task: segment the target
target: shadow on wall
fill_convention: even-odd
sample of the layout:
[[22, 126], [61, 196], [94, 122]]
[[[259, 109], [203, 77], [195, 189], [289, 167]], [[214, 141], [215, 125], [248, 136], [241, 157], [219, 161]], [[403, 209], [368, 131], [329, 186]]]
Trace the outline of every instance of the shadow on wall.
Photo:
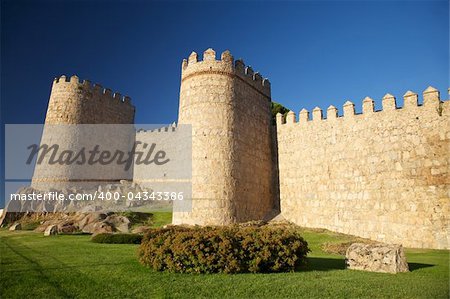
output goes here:
[[[345, 258], [332, 258], [312, 257], [308, 257], [307, 260], [308, 263], [305, 269], [299, 269], [299, 271], [324, 271], [341, 270], [345, 270]], [[436, 266], [432, 264], [414, 263], [408, 263], [409, 269], [412, 272], [423, 268], [427, 268]]]

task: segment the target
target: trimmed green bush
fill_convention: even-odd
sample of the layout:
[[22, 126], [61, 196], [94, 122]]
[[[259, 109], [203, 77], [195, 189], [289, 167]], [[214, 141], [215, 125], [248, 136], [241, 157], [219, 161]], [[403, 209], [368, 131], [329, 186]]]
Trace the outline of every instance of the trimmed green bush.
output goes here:
[[102, 233], [100, 234], [94, 235], [91, 239], [92, 242], [97, 243], [120, 244], [140, 244], [142, 240], [142, 235], [137, 234], [117, 233]]
[[62, 232], [58, 232], [58, 235], [65, 235], [72, 236], [76, 236], [91, 235], [91, 233], [80, 231], [76, 231], [74, 232], [68, 233]]
[[294, 229], [265, 226], [258, 227], [254, 226], [246, 227], [239, 226], [219, 227], [195, 227], [191, 228], [174, 226], [166, 228], [152, 229], [144, 236], [138, 252], [140, 262], [156, 270], [183, 273], [209, 273], [282, 272], [293, 271], [298, 267], [306, 262], [306, 255], [310, 251], [307, 243]]

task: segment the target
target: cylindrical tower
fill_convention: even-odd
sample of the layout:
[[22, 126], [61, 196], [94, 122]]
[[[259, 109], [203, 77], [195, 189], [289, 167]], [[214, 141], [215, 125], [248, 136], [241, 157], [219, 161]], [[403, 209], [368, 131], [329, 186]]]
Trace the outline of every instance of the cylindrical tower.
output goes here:
[[[113, 153], [117, 150], [128, 152], [134, 141], [134, 116], [135, 110], [129, 97], [124, 97], [118, 93], [112, 94], [111, 89], [105, 89], [97, 84], [93, 86], [87, 81], [80, 82], [77, 76], [72, 76], [69, 81], [64, 75], [53, 81], [40, 147], [40, 151], [36, 154], [37, 160], [33, 176], [32, 186], [37, 189], [57, 189], [70, 187], [77, 185], [83, 187], [87, 185], [95, 185], [106, 182], [111, 182], [132, 178], [132, 168], [127, 169], [116, 164], [88, 163], [89, 152], [97, 146], [99, 151], [107, 150]], [[92, 161], [98, 160], [99, 153]], [[43, 158], [39, 161], [41, 154]]]
[[[86, 89], [80, 84], [77, 76], [72, 76], [68, 82], [66, 80], [66, 76], [62, 76], [54, 79], [50, 96], [45, 122], [46, 125], [71, 124], [81, 124], [82, 122], [83, 113], [82, 106], [83, 100], [89, 97], [89, 93], [84, 92]], [[85, 81], [84, 85], [88, 85], [88, 81]]]
[[117, 92], [113, 94], [111, 90], [98, 84], [92, 86], [90, 82], [86, 80], [80, 82], [78, 77], [74, 75], [68, 80], [64, 75], [54, 79], [50, 96], [45, 122], [46, 125], [91, 124], [134, 124], [135, 109], [131, 102], [130, 97], [124, 96]]
[[215, 50], [209, 49], [203, 53], [203, 60], [199, 61], [197, 53], [193, 52], [187, 60], [183, 60], [181, 81], [179, 115], [179, 125], [190, 124], [192, 128], [192, 209], [186, 210], [181, 208], [181, 204], [174, 204], [173, 224], [221, 225], [252, 220], [262, 219], [273, 208], [272, 187], [272, 163], [270, 103], [270, 85], [267, 79], [263, 80], [259, 73], [254, 73], [250, 67], [245, 68], [243, 62], [239, 60], [235, 63], [229, 51], [223, 52], [220, 60], [216, 60]]
[[198, 61], [197, 53], [193, 52], [189, 57], [188, 61], [183, 60], [180, 96], [179, 116], [178, 121], [179, 125], [188, 124], [192, 126], [192, 211], [178, 211], [175, 205], [173, 220], [174, 224], [186, 223], [191, 224], [227, 224], [235, 222], [234, 189], [235, 183], [232, 176], [233, 166], [233, 124], [234, 120], [233, 105], [234, 100], [233, 59], [229, 52], [223, 52], [221, 60], [216, 60], [215, 50], [209, 49], [204, 52], [203, 61]]

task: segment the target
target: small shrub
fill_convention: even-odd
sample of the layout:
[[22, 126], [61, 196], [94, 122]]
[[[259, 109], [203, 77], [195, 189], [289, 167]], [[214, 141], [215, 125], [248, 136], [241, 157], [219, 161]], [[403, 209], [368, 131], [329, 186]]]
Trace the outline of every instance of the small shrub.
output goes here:
[[258, 227], [254, 226], [244, 227], [240, 226], [218, 227], [196, 227], [192, 228], [171, 226], [167, 228], [152, 229], [145, 235], [138, 252], [140, 262], [147, 266], [160, 271], [166, 270], [170, 272], [189, 273], [208, 273], [281, 272], [292, 271], [306, 262], [306, 255], [309, 251], [307, 242], [294, 230], [264, 226]]
[[80, 231], [77, 231], [73, 232], [58, 232], [58, 235], [65, 235], [76, 236], [91, 235], [91, 233]]
[[125, 234], [117, 233], [119, 234], [106, 233], [102, 233], [100, 234], [94, 235], [91, 239], [92, 242], [97, 243], [120, 244], [140, 244], [142, 240], [142, 235], [136, 234]]

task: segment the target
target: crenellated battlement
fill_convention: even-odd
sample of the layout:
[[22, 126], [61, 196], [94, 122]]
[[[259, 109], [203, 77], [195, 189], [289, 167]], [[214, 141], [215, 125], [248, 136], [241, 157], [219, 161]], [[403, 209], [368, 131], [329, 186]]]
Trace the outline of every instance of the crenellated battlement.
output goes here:
[[101, 84], [93, 84], [87, 80], [82, 81], [75, 75], [68, 77], [63, 75], [54, 79], [50, 96], [49, 104], [46, 117], [46, 124], [129, 124], [134, 122], [135, 108], [132, 104], [130, 96], [125, 96], [108, 88], [104, 88]]
[[176, 132], [177, 128], [177, 124], [175, 122], [169, 125], [165, 125], [161, 127], [152, 129], [145, 129], [141, 128], [136, 130], [136, 134], [142, 135], [155, 133], [168, 132]]
[[[180, 209], [174, 204], [173, 224], [226, 224], [263, 218], [273, 208], [275, 188], [271, 186], [274, 175], [272, 158], [275, 150], [272, 146], [270, 101], [271, 97], [270, 83], [241, 60], [235, 60], [229, 51], [224, 51], [218, 59], [214, 49], [207, 49], [201, 58], [194, 51], [182, 63], [182, 74], [180, 90], [180, 101], [178, 119], [179, 125], [192, 125], [192, 201], [193, 210], [187, 213], [175, 212]], [[250, 126], [248, 119], [253, 119]], [[260, 175], [253, 176], [253, 172]]]
[[270, 98], [271, 96], [271, 85], [269, 79], [263, 77], [259, 72], [255, 72], [251, 66], [246, 66], [242, 59], [236, 60], [234, 65], [235, 67], [235, 72], [236, 76], [250, 85], [256, 89], [260, 90], [263, 94]]
[[182, 66], [182, 81], [186, 78], [191, 76], [196, 73], [221, 73], [231, 75], [234, 73], [233, 61], [233, 57], [229, 51], [227, 50], [222, 53], [219, 60], [216, 59], [216, 53], [213, 49], [209, 48], [203, 52], [203, 59], [199, 59], [198, 53], [193, 52], [189, 55], [188, 59], [183, 59]]
[[91, 93], [95, 97], [105, 97], [109, 98], [115, 102], [122, 103], [132, 106], [131, 102], [131, 98], [128, 96], [124, 96], [120, 93], [116, 92], [113, 93], [111, 89], [102, 87], [102, 85], [98, 84], [92, 84], [90, 80], [85, 80], [81, 81], [78, 76], [74, 75], [70, 77], [64, 75], [59, 76], [54, 79], [52, 89], [56, 91], [60, 89], [64, 89], [65, 90], [71, 87], [74, 88], [78, 88], [78, 90], [83, 91], [87, 93]]
[[[136, 162], [130, 173], [116, 172], [125, 178], [138, 182], [163, 181], [170, 177], [180, 178], [188, 184], [188, 205], [179, 201], [174, 202], [172, 224], [211, 225], [223, 225], [265, 219], [280, 210], [282, 218], [303, 227], [322, 228], [388, 243], [398, 243], [408, 247], [449, 249], [449, 192], [450, 101], [441, 99], [439, 91], [431, 86], [423, 91], [420, 105], [418, 93], [407, 91], [403, 96], [403, 106], [399, 107], [395, 96], [388, 93], [382, 97], [379, 106], [371, 96], [362, 99], [360, 109], [355, 109], [355, 103], [347, 100], [342, 106], [316, 107], [309, 111], [303, 108], [297, 115], [294, 111], [276, 115], [276, 127], [272, 123], [270, 82], [241, 59], [235, 60], [228, 50], [218, 56], [213, 49], [208, 49], [201, 54], [192, 52], [182, 63], [178, 121], [170, 125], [134, 126], [118, 139], [114, 130], [112, 140], [125, 146], [133, 140], [138, 151], [151, 144], [163, 149], [176, 168], [167, 167], [154, 172]], [[46, 117], [45, 124], [134, 124], [135, 109], [129, 97], [87, 80], [82, 81], [76, 76], [67, 77], [63, 75], [54, 80]], [[46, 168], [36, 168], [35, 177], [75, 178], [70, 167], [62, 167], [49, 174]], [[62, 137], [71, 146], [78, 143], [78, 135]], [[186, 171], [186, 177], [182, 176], [180, 170]], [[103, 174], [110, 175], [110, 168]]]
[[203, 52], [203, 59], [201, 60], [196, 52], [192, 52], [188, 58], [182, 60], [182, 81], [195, 75], [202, 74], [220, 74], [229, 76], [233, 78], [237, 78], [246, 83], [266, 96], [270, 98], [270, 81], [262, 76], [259, 72], [255, 72], [251, 66], [246, 66], [243, 60], [239, 59], [235, 61], [230, 51], [227, 50], [221, 53], [220, 59], [216, 59], [216, 52], [210, 48]]
[[276, 129], [281, 213], [284, 218], [300, 226], [325, 229], [366, 238], [381, 242], [402, 244], [409, 247], [446, 249], [450, 246], [448, 241], [450, 220], [448, 206], [442, 208], [449, 200], [449, 191], [450, 101], [441, 99], [439, 91], [429, 86], [422, 94], [422, 103], [417, 93], [408, 90], [403, 96], [403, 104], [400, 108], [394, 95], [386, 94], [381, 100], [379, 112], [375, 107], [375, 101], [370, 97], [362, 98], [361, 109], [355, 109], [355, 103], [347, 100], [339, 109], [332, 105], [325, 109], [316, 106], [311, 112], [303, 108], [297, 116], [293, 111], [276, 116]]
[[385, 113], [409, 111], [422, 108], [424, 112], [439, 115], [445, 113], [450, 114], [450, 101], [442, 101], [438, 90], [430, 86], [422, 92], [423, 102], [422, 106], [418, 104], [418, 94], [408, 90], [403, 96], [404, 102], [403, 107], [398, 107], [395, 97], [388, 93], [382, 98], [382, 110], [375, 111], [375, 103], [373, 99], [369, 97], [365, 97], [362, 101], [362, 113], [355, 113], [355, 104], [350, 101], [346, 101], [342, 106], [343, 115], [339, 116], [337, 108], [331, 105], [326, 110], [326, 117], [325, 119], [323, 111], [320, 107], [315, 107], [312, 112], [312, 119], [310, 113], [307, 109], [302, 109], [299, 114], [299, 121], [297, 122], [295, 112], [291, 111], [285, 117], [279, 113], [276, 115], [277, 125], [292, 124], [296, 123], [303, 124], [310, 122], [323, 121], [350, 120], [356, 118], [370, 117], [379, 113]]

